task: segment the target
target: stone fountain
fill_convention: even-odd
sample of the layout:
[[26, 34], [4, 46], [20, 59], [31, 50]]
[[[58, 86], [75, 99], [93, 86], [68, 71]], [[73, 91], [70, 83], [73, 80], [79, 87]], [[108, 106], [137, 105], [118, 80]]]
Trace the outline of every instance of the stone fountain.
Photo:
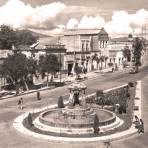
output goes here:
[[87, 87], [82, 83], [81, 83], [76, 82], [68, 86], [70, 93], [69, 99], [67, 105], [66, 104], [64, 108], [61, 108], [49, 109], [40, 113], [38, 117], [34, 120], [34, 126], [40, 130], [45, 131], [49, 133], [53, 133], [58, 135], [67, 136], [75, 136], [79, 135], [80, 136], [89, 135], [94, 133], [94, 125], [95, 117], [97, 116], [99, 120], [99, 125], [98, 123], [99, 128], [106, 129], [104, 130], [109, 130], [109, 127], [105, 128], [106, 125], [110, 125], [114, 123], [116, 120], [116, 115], [113, 113], [104, 109], [94, 108], [87, 104], [86, 101], [85, 91]]

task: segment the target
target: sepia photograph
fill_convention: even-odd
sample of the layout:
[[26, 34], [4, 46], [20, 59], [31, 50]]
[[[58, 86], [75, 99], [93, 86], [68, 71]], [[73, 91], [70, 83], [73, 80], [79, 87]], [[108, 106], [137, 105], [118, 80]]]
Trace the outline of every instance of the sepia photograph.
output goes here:
[[148, 120], [147, 116], [148, 94], [148, 0], [44, 0], [0, 0], [0, 111], [0, 148], [148, 148]]

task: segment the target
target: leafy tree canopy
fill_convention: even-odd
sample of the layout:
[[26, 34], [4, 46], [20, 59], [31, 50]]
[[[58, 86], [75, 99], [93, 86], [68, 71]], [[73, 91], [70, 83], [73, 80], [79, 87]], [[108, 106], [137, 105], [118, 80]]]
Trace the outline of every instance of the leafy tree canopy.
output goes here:
[[123, 51], [123, 55], [126, 59], [127, 58], [128, 61], [130, 61], [131, 56], [131, 52], [128, 46], [125, 46]]
[[45, 72], [46, 73], [50, 74], [48, 73], [53, 74], [54, 74], [59, 71], [62, 65], [61, 64], [58, 60], [57, 56], [53, 54], [48, 54], [50, 55], [42, 56], [44, 55], [40, 56], [39, 63], [40, 73], [41, 71], [42, 76], [45, 76]]
[[27, 30], [14, 30], [9, 26], [5, 25], [1, 25], [0, 28], [1, 28], [0, 31], [0, 49], [11, 49], [13, 44], [16, 48], [17, 47], [20, 45], [31, 45], [36, 42], [38, 38], [37, 37], [32, 35], [31, 32], [30, 32]]
[[141, 41], [140, 38], [137, 37], [135, 40], [134, 44], [133, 45], [133, 51], [135, 63], [135, 65], [140, 65], [141, 64], [141, 60], [140, 62], [141, 58], [141, 52], [144, 46], [143, 45], [142, 39]]
[[8, 56], [4, 61], [1, 67], [1, 71], [3, 75], [5, 75], [9, 81], [9, 82], [15, 86], [16, 86], [16, 84], [26, 83], [24, 82], [26, 81], [29, 74], [35, 74], [36, 70], [36, 62], [32, 59], [28, 59], [25, 54], [20, 53], [16, 53], [12, 55], [8, 55]]

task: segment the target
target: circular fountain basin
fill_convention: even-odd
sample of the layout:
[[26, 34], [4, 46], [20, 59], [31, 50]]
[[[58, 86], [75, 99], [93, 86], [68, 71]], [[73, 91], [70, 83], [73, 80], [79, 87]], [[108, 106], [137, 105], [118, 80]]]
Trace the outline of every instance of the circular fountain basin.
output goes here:
[[99, 126], [104, 126], [113, 123], [116, 119], [116, 115], [113, 113], [109, 111], [102, 109], [95, 109], [95, 112], [94, 109], [88, 107], [88, 108], [75, 107], [74, 109], [57, 109], [45, 111], [39, 115], [39, 120], [41, 123], [46, 125], [49, 126], [63, 128], [69, 127], [74, 128], [89, 128], [93, 127], [94, 121], [94, 116], [97, 115], [99, 119]]

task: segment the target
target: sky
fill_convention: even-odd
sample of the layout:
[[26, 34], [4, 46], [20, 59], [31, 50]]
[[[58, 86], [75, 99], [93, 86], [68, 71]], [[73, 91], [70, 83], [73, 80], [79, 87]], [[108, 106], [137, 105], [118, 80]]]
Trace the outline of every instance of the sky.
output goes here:
[[0, 25], [3, 24], [10, 25], [15, 28], [21, 28], [30, 29], [34, 31], [46, 34], [57, 34], [61, 33], [65, 29], [87, 29], [100, 28], [104, 27], [109, 34], [123, 34], [136, 33], [134, 34], [140, 33], [142, 26], [148, 22], [148, 0], [55, 0], [0, 0]]

